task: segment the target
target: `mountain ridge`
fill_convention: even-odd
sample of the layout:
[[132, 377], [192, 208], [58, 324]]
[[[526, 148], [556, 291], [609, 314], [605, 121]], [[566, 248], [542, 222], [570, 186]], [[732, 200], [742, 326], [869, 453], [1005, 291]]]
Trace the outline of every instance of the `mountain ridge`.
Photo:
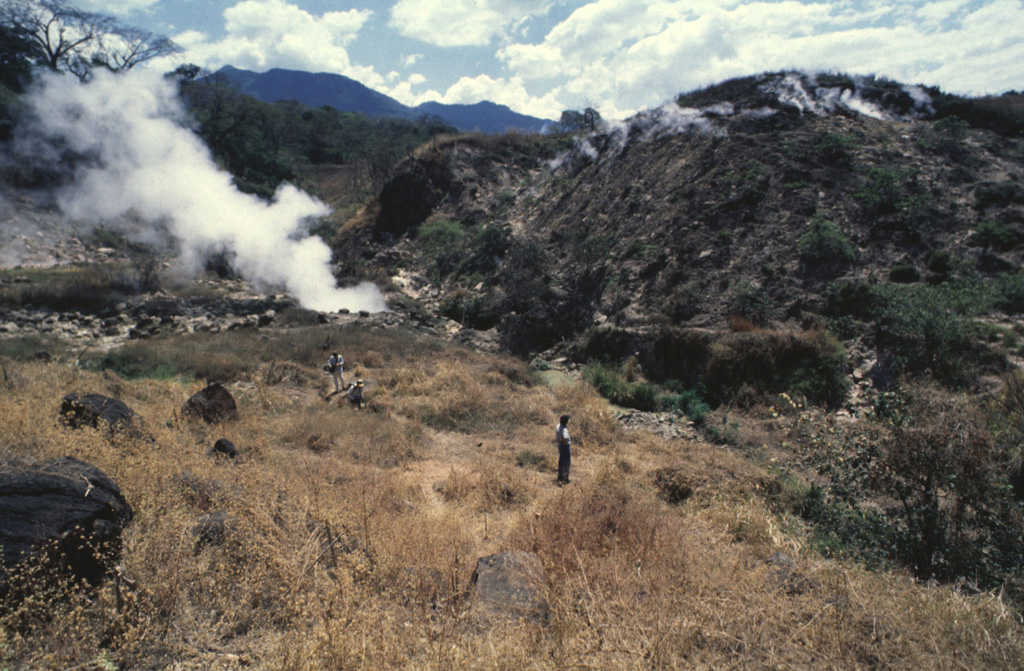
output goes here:
[[356, 112], [375, 117], [390, 116], [415, 120], [425, 115], [436, 116], [460, 130], [496, 133], [512, 129], [527, 131], [541, 131], [552, 125], [552, 121], [515, 112], [506, 106], [484, 100], [474, 104], [447, 104], [436, 102], [427, 102], [414, 107], [407, 106], [348, 77], [331, 73], [316, 73], [278, 68], [259, 73], [230, 66], [223, 67], [214, 74], [231, 82], [242, 92], [263, 101], [272, 103], [282, 100], [296, 100], [311, 107], [330, 106], [344, 112]]

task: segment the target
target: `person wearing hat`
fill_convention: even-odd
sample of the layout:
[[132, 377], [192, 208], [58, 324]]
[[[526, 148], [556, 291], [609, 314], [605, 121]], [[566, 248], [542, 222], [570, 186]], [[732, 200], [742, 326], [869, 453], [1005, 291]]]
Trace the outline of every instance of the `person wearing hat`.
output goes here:
[[361, 409], [364, 398], [364, 383], [362, 379], [357, 379], [356, 383], [350, 385], [347, 392], [347, 396], [351, 404], [357, 408], [355, 409]]
[[343, 376], [343, 357], [337, 352], [333, 352], [325, 367], [328, 372], [332, 375], [336, 392], [341, 391], [345, 386]]
[[571, 459], [571, 438], [567, 426], [570, 416], [567, 414], [562, 414], [556, 430], [556, 441], [559, 453], [557, 483], [562, 484], [570, 483], [569, 474]]

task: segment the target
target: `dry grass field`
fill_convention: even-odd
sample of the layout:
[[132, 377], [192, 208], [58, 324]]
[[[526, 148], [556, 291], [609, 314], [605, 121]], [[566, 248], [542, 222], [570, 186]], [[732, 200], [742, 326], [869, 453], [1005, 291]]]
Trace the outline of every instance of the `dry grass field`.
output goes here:
[[[190, 424], [178, 416], [182, 403], [206, 381], [186, 375], [131, 379], [75, 365], [71, 354], [45, 362], [5, 361], [0, 391], [0, 457], [43, 459], [71, 455], [96, 465], [117, 481], [134, 510], [120, 563], [123, 577], [91, 592], [55, 590], [40, 582], [27, 600], [3, 604], [0, 670], [261, 669], [316, 671], [338, 669], [1024, 669], [1024, 630], [1019, 615], [995, 594], [974, 595], [825, 558], [810, 550], [800, 521], [771, 512], [761, 493], [770, 477], [763, 467], [727, 447], [621, 431], [608, 404], [583, 383], [546, 386], [522, 363], [392, 331], [310, 327], [164, 342], [159, 345], [179, 357], [224, 357], [243, 362], [225, 382], [238, 404], [241, 420], [225, 425]], [[549, 619], [482, 621], [470, 616], [470, 578], [478, 558], [505, 550], [533, 550], [544, 563]], [[70, 431], [57, 422], [60, 399], [75, 390], [119, 397], [143, 417], [156, 442], [131, 444], [92, 430]], [[345, 376], [366, 378], [371, 408], [360, 412], [323, 398], [330, 382], [319, 369], [326, 344], [339, 346], [350, 364]], [[570, 411], [575, 444], [571, 486], [555, 486], [553, 428], [560, 413]], [[223, 543], [199, 544], [193, 530], [202, 514], [225, 511], [228, 534]], [[675, 504], [655, 482], [659, 471], [692, 488], [693, 495]], [[236, 461], [210, 458], [206, 451], [220, 436], [230, 439], [242, 453]]]

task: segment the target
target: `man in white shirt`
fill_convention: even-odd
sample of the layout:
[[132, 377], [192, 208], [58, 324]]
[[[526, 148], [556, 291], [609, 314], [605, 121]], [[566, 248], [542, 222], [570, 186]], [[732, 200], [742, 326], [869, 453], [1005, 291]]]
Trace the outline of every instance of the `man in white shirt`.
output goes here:
[[569, 478], [569, 474], [571, 459], [571, 438], [567, 426], [570, 417], [567, 413], [560, 417], [560, 422], [556, 429], [556, 441], [559, 452], [558, 471], [557, 480], [559, 484], [566, 484], [570, 482]]
[[335, 392], [339, 392], [344, 388], [343, 369], [344, 362], [342, 357], [338, 352], [333, 352], [327, 363], [327, 368], [334, 380]]

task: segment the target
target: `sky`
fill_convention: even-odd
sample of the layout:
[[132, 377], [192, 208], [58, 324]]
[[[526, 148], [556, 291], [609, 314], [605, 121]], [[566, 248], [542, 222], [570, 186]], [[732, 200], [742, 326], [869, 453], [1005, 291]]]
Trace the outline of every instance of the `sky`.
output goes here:
[[563, 110], [594, 107], [607, 119], [623, 119], [643, 109], [654, 108], [682, 93], [734, 77], [788, 69], [884, 76], [904, 83], [937, 86], [952, 94], [981, 95], [1024, 90], [1024, 0], [245, 0], [79, 0], [78, 7], [117, 16], [126, 23], [169, 36], [185, 50], [174, 61], [150, 64], [168, 70], [185, 61], [213, 70], [228, 65], [259, 72], [279, 68], [342, 74], [411, 106], [431, 100], [451, 104], [489, 100], [533, 116], [557, 120]]

